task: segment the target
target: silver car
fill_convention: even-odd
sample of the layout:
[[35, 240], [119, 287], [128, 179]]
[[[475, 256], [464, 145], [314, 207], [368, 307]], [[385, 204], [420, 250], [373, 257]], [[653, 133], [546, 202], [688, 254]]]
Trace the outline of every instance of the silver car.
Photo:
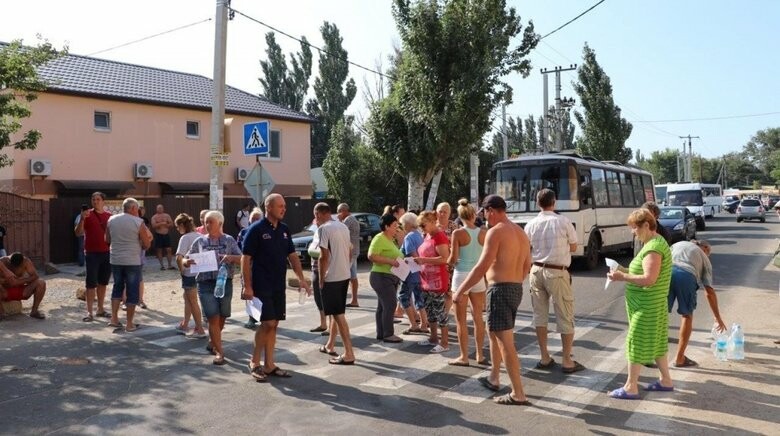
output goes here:
[[738, 206], [736, 210], [737, 218], [737, 222], [741, 222], [744, 220], [756, 219], [763, 223], [766, 221], [765, 216], [765, 210], [762, 203], [759, 199], [743, 199]]

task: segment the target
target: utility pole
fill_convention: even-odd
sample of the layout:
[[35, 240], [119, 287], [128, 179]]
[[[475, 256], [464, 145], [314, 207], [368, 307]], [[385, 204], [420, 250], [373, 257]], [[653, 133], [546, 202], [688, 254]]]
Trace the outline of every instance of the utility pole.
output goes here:
[[225, 85], [226, 57], [227, 28], [229, 0], [216, 0], [215, 40], [214, 53], [213, 88], [211, 127], [209, 207], [212, 210], [222, 210], [224, 190], [223, 183], [223, 167], [217, 164], [224, 152]]
[[567, 68], [556, 66], [553, 70], [541, 69], [540, 71], [543, 75], [543, 133], [540, 142], [543, 152], [548, 152], [548, 139], [550, 135], [550, 127], [549, 112], [551, 111], [548, 104], [548, 81], [547, 74], [551, 73], [555, 73], [556, 93], [556, 105], [553, 113], [554, 127], [556, 132], [554, 146], [559, 152], [562, 148], [563, 124], [563, 111], [569, 109], [574, 103], [574, 99], [561, 98], [561, 72], [576, 70], [577, 64], [572, 64]]
[[686, 161], [685, 170], [686, 172], [685, 177], [686, 181], [692, 181], [692, 160], [693, 156], [692, 151], [692, 139], [701, 139], [697, 136], [691, 136], [690, 134], [686, 136], [679, 136], [679, 138], [684, 139], [688, 138], [688, 151], [686, 156], [685, 147], [685, 142], [683, 142], [683, 153], [686, 157]]
[[503, 153], [503, 160], [507, 160], [509, 158], [508, 147], [507, 127], [506, 118], [506, 101], [502, 105], [502, 119]]

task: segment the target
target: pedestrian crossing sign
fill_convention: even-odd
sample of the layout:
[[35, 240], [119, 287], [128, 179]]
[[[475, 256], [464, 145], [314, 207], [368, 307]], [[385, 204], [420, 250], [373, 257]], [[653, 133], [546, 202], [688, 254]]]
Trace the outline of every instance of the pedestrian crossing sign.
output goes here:
[[244, 155], [261, 155], [269, 153], [269, 142], [270, 122], [266, 120], [267, 121], [262, 121], [244, 124], [244, 133], [243, 137], [244, 151]]

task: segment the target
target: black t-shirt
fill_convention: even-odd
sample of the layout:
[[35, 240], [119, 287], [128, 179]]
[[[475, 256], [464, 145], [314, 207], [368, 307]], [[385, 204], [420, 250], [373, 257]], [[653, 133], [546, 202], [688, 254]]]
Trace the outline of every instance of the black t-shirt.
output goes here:
[[656, 220], [656, 232], [663, 237], [670, 246], [672, 245], [672, 238], [670, 233], [661, 223]]

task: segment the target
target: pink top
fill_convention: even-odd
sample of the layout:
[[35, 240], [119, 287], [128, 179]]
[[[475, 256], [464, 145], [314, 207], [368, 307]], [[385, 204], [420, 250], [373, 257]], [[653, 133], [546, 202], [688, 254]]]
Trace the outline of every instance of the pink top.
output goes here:
[[[439, 265], [422, 265], [421, 277], [422, 289], [427, 292], [446, 293], [449, 287], [449, 275], [446, 263]], [[449, 245], [449, 240], [443, 231], [439, 231], [431, 235], [427, 235], [423, 243], [418, 249], [419, 257], [430, 258], [438, 257], [439, 255], [436, 250], [436, 246], [443, 245]]]

